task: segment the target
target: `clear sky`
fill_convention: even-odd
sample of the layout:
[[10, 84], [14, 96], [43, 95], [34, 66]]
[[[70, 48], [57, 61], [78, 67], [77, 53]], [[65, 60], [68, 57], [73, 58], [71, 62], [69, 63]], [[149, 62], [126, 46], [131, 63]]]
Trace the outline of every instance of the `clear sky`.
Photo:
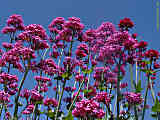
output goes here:
[[[48, 26], [54, 17], [63, 17], [67, 19], [69, 17], [73, 16], [81, 18], [82, 24], [83, 22], [86, 26], [86, 30], [88, 28], [95, 28], [99, 26], [102, 22], [108, 21], [112, 22], [117, 25], [119, 22], [119, 20], [124, 18], [125, 17], [129, 17], [135, 24], [133, 31], [134, 32], [138, 33], [141, 39], [146, 41], [149, 43], [149, 47], [152, 48], [159, 50], [160, 42], [159, 37], [160, 39], [160, 33], [158, 30], [157, 32], [156, 23], [156, 1], [158, 0], [1, 0], [0, 3], [0, 29], [5, 26], [5, 22], [8, 17], [9, 16], [13, 14], [18, 14], [22, 15], [24, 22], [25, 25], [32, 24], [41, 24], [46, 30]], [[0, 39], [2, 43], [2, 41], [7, 41], [5, 36], [0, 35]], [[144, 120], [150, 120], [153, 118], [147, 118]]]

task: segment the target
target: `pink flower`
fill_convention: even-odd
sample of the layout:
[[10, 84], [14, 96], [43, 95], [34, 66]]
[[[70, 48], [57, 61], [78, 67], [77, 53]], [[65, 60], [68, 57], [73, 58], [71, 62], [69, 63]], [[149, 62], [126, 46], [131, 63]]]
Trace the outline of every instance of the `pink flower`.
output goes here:
[[145, 57], [152, 59], [154, 58], [157, 59], [159, 58], [159, 52], [155, 50], [151, 49], [149, 51], [148, 49], [145, 53]]
[[48, 27], [51, 33], [52, 32], [59, 33], [61, 29], [62, 30], [63, 29], [63, 25], [65, 21], [66, 20], [62, 17], [58, 17], [54, 19], [53, 20], [49, 26]]
[[[39, 37], [40, 41], [41, 39], [42, 41], [47, 39], [48, 37], [45, 30], [41, 25], [37, 24], [31, 24], [25, 27], [25, 31], [21, 33], [22, 34], [18, 37], [21, 38], [22, 38], [23, 41], [23, 39], [27, 41], [27, 42], [31, 42], [33, 38], [33, 41], [35, 37]], [[27, 39], [24, 39], [25, 37]]]
[[25, 28], [23, 24], [23, 21], [21, 15], [14, 14], [12, 15], [11, 15], [7, 21], [7, 25], [9, 26], [13, 26], [15, 29], [20, 30], [24, 30]]
[[137, 33], [133, 33], [135, 34], [132, 34], [132, 36], [134, 39], [137, 38], [138, 34]]
[[104, 104], [109, 105], [109, 104], [111, 100], [111, 99], [107, 92], [101, 92], [97, 93], [95, 97], [93, 98], [99, 102], [103, 102]]
[[72, 17], [71, 17], [67, 19], [69, 20], [64, 23], [64, 27], [72, 29], [74, 31], [79, 32], [83, 30], [84, 29], [84, 25], [81, 23], [80, 22], [80, 18]]
[[58, 103], [56, 99], [52, 98], [47, 98], [45, 99], [44, 99], [43, 103], [44, 105], [50, 107], [48, 106], [57, 107]]
[[128, 83], [121, 83], [120, 86], [120, 88], [126, 88], [128, 85]]
[[33, 104], [29, 104], [31, 105], [28, 105], [26, 109], [21, 113], [23, 114], [31, 114], [32, 113], [34, 109], [34, 105]]
[[43, 96], [37, 91], [36, 90], [32, 90], [31, 93], [31, 99], [35, 101], [41, 101], [43, 98]]
[[148, 43], [144, 41], [141, 41], [139, 42], [137, 47], [140, 48], [146, 48], [148, 44]]
[[129, 104], [133, 105], [137, 104], [141, 104], [143, 101], [143, 100], [140, 93], [126, 92], [124, 94], [125, 98]]
[[24, 56], [22, 57], [24, 61], [25, 60], [32, 59], [36, 58], [35, 52], [30, 48], [25, 47], [19, 50], [20, 55]]
[[76, 117], [81, 117], [86, 118], [86, 116], [91, 116], [97, 118], [102, 118], [105, 114], [106, 113], [102, 110], [97, 102], [93, 100], [82, 99], [81, 101], [76, 103], [76, 105], [72, 112], [72, 114]]
[[4, 91], [0, 91], [0, 102], [3, 103], [9, 103], [10, 102], [10, 98], [9, 100], [10, 96], [10, 95]]
[[0, 31], [4, 34], [13, 33], [17, 30], [13, 27], [5, 26], [7, 27], [5, 27]]
[[80, 44], [77, 48], [76, 52], [76, 56], [79, 58], [82, 58], [87, 56], [88, 52], [88, 45], [86, 44]]
[[135, 25], [134, 24], [130, 19], [131, 18], [125, 18], [119, 21], [121, 22], [118, 24], [119, 28], [128, 28], [126, 29], [131, 28]]
[[46, 77], [39, 76], [35, 76], [34, 79], [37, 81], [44, 82], [45, 83], [51, 81], [51, 79]]
[[110, 22], [103, 22], [100, 27], [95, 31], [99, 32], [103, 32], [104, 34], [104, 36], [108, 36], [114, 33], [116, 30], [115, 26]]
[[31, 92], [31, 91], [25, 88], [25, 89], [22, 90], [20, 94], [20, 96], [26, 98], [28, 101], [29, 96], [30, 98]]

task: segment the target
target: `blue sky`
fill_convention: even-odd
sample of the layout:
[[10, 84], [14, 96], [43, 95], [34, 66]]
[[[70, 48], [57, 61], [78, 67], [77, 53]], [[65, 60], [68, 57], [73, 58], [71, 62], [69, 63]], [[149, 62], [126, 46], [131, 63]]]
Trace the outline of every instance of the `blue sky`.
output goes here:
[[[25, 25], [32, 24], [41, 24], [46, 30], [53, 18], [58, 17], [63, 17], [66, 19], [69, 17], [73, 16], [81, 18], [82, 23], [84, 23], [86, 27], [86, 29], [89, 28], [95, 28], [99, 26], [102, 22], [108, 21], [112, 22], [117, 25], [119, 22], [119, 20], [125, 17], [129, 17], [135, 24], [135, 28], [131, 31], [138, 33], [141, 39], [146, 41], [149, 43], [149, 47], [152, 48], [159, 50], [159, 45], [160, 43], [159, 38], [160, 35], [156, 28], [156, 1], [158, 0], [1, 0], [0, 9], [0, 29], [5, 26], [5, 22], [10, 15], [15, 14], [19, 14], [23, 16], [24, 22]], [[2, 43], [2, 41], [7, 41], [7, 37], [0, 35], [0, 39]], [[151, 118], [146, 118], [146, 120], [151, 120]]]

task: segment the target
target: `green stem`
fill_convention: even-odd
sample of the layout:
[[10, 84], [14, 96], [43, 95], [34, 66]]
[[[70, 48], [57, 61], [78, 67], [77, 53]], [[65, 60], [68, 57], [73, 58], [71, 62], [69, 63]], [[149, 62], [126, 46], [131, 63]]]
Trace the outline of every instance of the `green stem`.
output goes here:
[[5, 114], [3, 118], [4, 120], [6, 116], [5, 116], [7, 112], [7, 104], [4, 105], [5, 110]]
[[148, 76], [147, 87], [146, 89], [144, 102], [142, 115], [142, 119], [140, 120], [144, 120], [144, 117], [146, 109], [145, 107], [147, 102], [148, 88], [149, 90], [148, 84], [149, 86], [149, 77], [151, 76]]
[[118, 68], [118, 75], [117, 88], [117, 120], [120, 120], [119, 116], [120, 112], [120, 63], [119, 61]]
[[[131, 83], [132, 91], [134, 91], [134, 87], [133, 76], [133, 68], [131, 64], [130, 63], [130, 67], [131, 77]], [[137, 108], [135, 104], [134, 106], [134, 110], [135, 116], [135, 120], [138, 120]], [[138, 82], [137, 77], [137, 69], [138, 71], [137, 65], [137, 61], [136, 64], [136, 76], [135, 89]]]
[[136, 63], [136, 81], [135, 82], [137, 86], [138, 83], [138, 69], [137, 60]]
[[29, 70], [30, 69], [26, 68], [24, 75], [20, 83], [20, 84], [17, 95], [15, 98], [15, 104], [14, 117], [15, 119], [19, 119], [17, 118], [18, 106], [18, 102], [21, 90], [24, 83], [24, 79], [25, 80]]
[[72, 49], [73, 43], [73, 36], [72, 39], [69, 50], [69, 56], [71, 56]]
[[134, 89], [134, 85], [133, 76], [133, 71], [131, 63], [129, 66], [130, 73], [131, 79], [130, 77], [131, 81], [131, 85], [132, 91]]
[[76, 96], [75, 96], [73, 101], [69, 108], [69, 112], [67, 113], [70, 113], [75, 102], [79, 94], [82, 87], [84, 83], [85, 79], [86, 75], [81, 83], [77, 93]]
[[5, 105], [1, 105], [0, 114], [0, 118], [1, 120], [1, 115], [3, 110], [3, 106]]
[[66, 80], [68, 79], [65, 79], [64, 82], [62, 89], [62, 91], [59, 99], [58, 104], [56, 111], [55, 120], [57, 120], [59, 108], [60, 108], [62, 98], [64, 91], [64, 89], [66, 84]]
[[[87, 90], [88, 90], [90, 79], [90, 73], [88, 78], [87, 85]], [[90, 49], [88, 49], [89, 53], [88, 51], [88, 65], [89, 63], [90, 53]]]
[[107, 112], [108, 114], [107, 109], [108, 108], [106, 104], [106, 111], [105, 116], [105, 120], [107, 120], [108, 116]]
[[149, 81], [151, 92], [153, 103], [155, 102], [156, 98], [155, 97], [155, 93], [153, 89], [151, 79], [149, 77]]
[[[58, 62], [58, 68], [60, 66], [62, 55], [63, 55], [64, 47], [63, 47], [60, 54]], [[58, 92], [59, 80], [57, 80], [56, 83], [56, 88], [57, 86], [56, 90], [55, 99], [59, 98], [58, 97]], [[64, 42], [63, 43], [64, 45]]]

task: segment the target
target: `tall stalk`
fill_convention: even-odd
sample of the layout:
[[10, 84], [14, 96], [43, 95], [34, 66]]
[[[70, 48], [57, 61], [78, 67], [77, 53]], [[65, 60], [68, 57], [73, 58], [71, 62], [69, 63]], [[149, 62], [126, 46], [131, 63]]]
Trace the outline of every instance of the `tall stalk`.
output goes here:
[[118, 75], [117, 88], [117, 120], [120, 120], [119, 116], [120, 112], [120, 104], [119, 106], [120, 102], [120, 65], [118, 63]]
[[149, 86], [149, 77], [148, 75], [147, 87], [145, 93], [144, 105], [142, 106], [144, 107], [143, 110], [142, 115], [142, 119], [140, 120], [144, 120], [144, 117], [146, 109], [145, 107], [147, 102], [148, 88], [149, 90], [148, 84]]
[[[147, 87], [146, 85], [147, 88], [146, 89], [144, 102], [142, 115], [142, 119], [140, 120], [144, 120], [145, 110], [146, 112], [146, 106], [145, 108], [147, 101], [147, 97], [149, 88], [149, 84], [150, 85], [152, 90], [152, 84], [150, 84], [150, 78], [151, 73], [150, 72], [152, 69], [152, 59], [150, 59], [150, 66], [148, 67], [147, 65], [147, 70], [149, 67], [149, 73], [146, 74], [148, 74], [147, 77]], [[153, 91], [154, 90], [150, 91], [153, 92]], [[153, 94], [153, 93], [152, 92], [152, 94]]]
[[[36, 120], [37, 116], [38, 104], [36, 103], [34, 107], [33, 113], [32, 114], [32, 120], [34, 119], [35, 120]], [[50, 48], [51, 47], [47, 48], [42, 57], [42, 60], [44, 60], [45, 56], [46, 56], [48, 51]], [[40, 90], [41, 89], [40, 86], [40, 82], [38, 80], [38, 92], [41, 93]], [[42, 76], [43, 71], [41, 70], [40, 72], [40, 76]], [[40, 55], [40, 57], [41, 57], [41, 56]], [[34, 117], [34, 118], [33, 119], [33, 117]]]
[[[62, 90], [61, 94], [59, 98], [58, 105], [56, 109], [55, 120], [57, 120], [58, 115], [58, 111], [59, 111], [62, 99], [64, 91], [64, 90], [66, 83], [67, 79], [65, 77], [64, 82], [62, 88]], [[72, 36], [72, 40], [70, 45], [69, 52], [68, 56], [70, 57], [71, 56], [73, 43], [74, 42], [73, 39], [73, 34]], [[67, 72], [69, 72], [68, 65], [67, 66]]]
[[[134, 90], [134, 86], [133, 73], [133, 68], [131, 64], [130, 65], [130, 69], [131, 79], [130, 77], [131, 81], [131, 86], [133, 92]], [[136, 105], [134, 105], [134, 110], [135, 116], [135, 120], [138, 120], [138, 116], [137, 109]], [[137, 65], [137, 61], [136, 63], [136, 79], [135, 86], [136, 86], [138, 82], [137, 78], [138, 80], [137, 75], [137, 68], [138, 70]]]
[[26, 67], [24, 75], [21, 80], [20, 84], [17, 95], [15, 98], [15, 104], [14, 117], [15, 119], [19, 119], [17, 118], [18, 108], [18, 102], [21, 90], [27, 75], [29, 71], [30, 70]]

